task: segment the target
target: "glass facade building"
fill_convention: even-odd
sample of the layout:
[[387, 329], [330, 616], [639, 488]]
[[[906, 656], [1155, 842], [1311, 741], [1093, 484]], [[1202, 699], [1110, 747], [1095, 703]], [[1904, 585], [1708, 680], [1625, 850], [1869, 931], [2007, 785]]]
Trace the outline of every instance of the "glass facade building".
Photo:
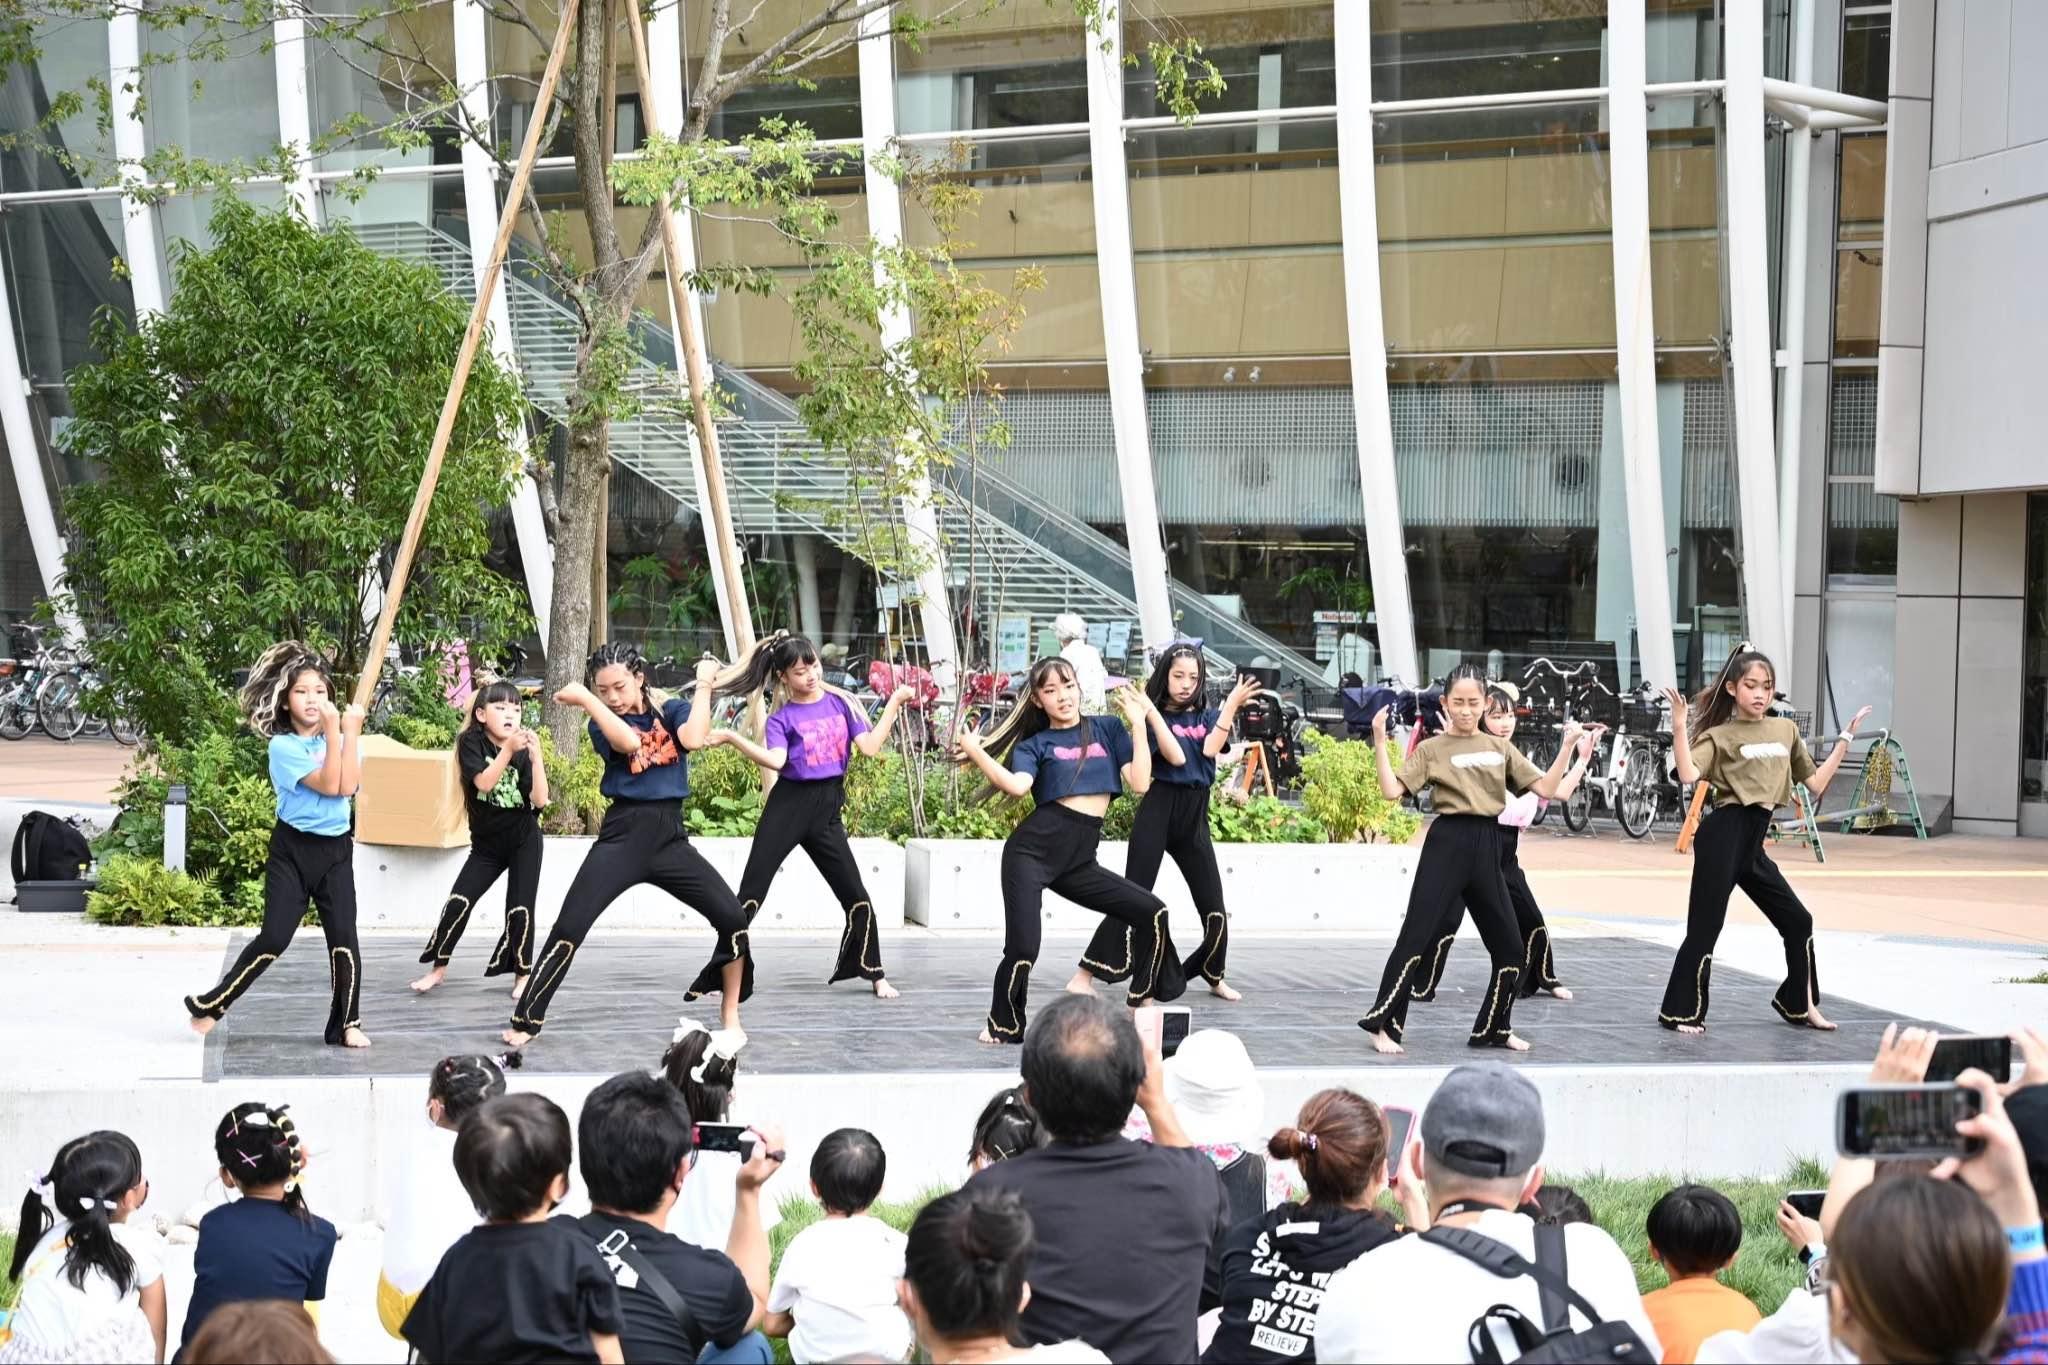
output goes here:
[[[846, 234], [933, 235], [913, 196], [874, 204], [873, 140], [981, 191], [960, 261], [994, 283], [1030, 266], [1044, 279], [996, 367], [1014, 440], [987, 460], [1015, 505], [1056, 509], [1065, 539], [1035, 535], [1130, 620], [1134, 653], [1157, 628], [1136, 609], [1153, 566], [1172, 580], [1174, 627], [1227, 619], [1289, 669], [1332, 681], [1343, 668], [1436, 677], [1460, 659], [1513, 663], [1559, 651], [1613, 659], [1620, 686], [1642, 677], [1646, 629], [1665, 633], [1679, 679], [1693, 685], [1740, 639], [1772, 620], [1801, 706], [1827, 712], [1834, 692], [1889, 704], [1898, 504], [1874, 489], [1878, 313], [1883, 271], [1885, 132], [1878, 126], [1815, 134], [1809, 185], [1788, 184], [1788, 121], [1774, 112], [1762, 140], [1763, 273], [1741, 275], [1732, 227], [1759, 187], [1730, 190], [1732, 90], [1760, 75], [1736, 32], [1754, 34], [1764, 79], [1795, 73], [1795, 12], [1812, 25], [1812, 84], [1881, 101], [1891, 54], [1888, 5], [1801, 0], [1731, 23], [1731, 0], [1130, 0], [1113, 35], [1089, 35], [1067, 6], [1010, 0], [965, 8], [921, 39], [889, 39], [886, 63], [846, 49], [791, 82], [755, 87], [719, 110], [711, 135], [740, 138], [773, 116], [802, 122], [845, 155], [818, 183]], [[4, 120], [15, 129], [132, 48], [144, 56], [142, 146], [255, 163], [300, 129], [410, 121], [426, 145], [369, 137], [320, 146], [297, 185], [257, 177], [244, 192], [356, 226], [374, 246], [466, 268], [475, 224], [515, 210], [523, 252], [550, 231], [580, 260], [592, 255], [582, 196], [559, 136], [535, 178], [545, 225], [503, 200], [503, 176], [465, 163], [446, 92], [475, 89], [501, 142], [523, 135], [545, 51], [533, 30], [440, 0], [374, 20], [371, 45], [275, 44], [259, 29], [198, 57], [179, 30], [80, 24], [46, 35], [40, 66], [10, 73]], [[92, 310], [148, 311], [176, 281], [171, 243], [205, 238], [206, 194], [125, 211], [105, 134], [83, 117], [59, 135], [110, 170], [96, 179], [22, 152], [0, 153], [0, 249], [39, 465], [49, 488], [80, 478], [50, 447]], [[609, 586], [637, 629], [692, 620], [658, 604], [701, 587], [703, 540], [679, 434], [650, 420], [616, 439]], [[779, 511], [775, 468], [734, 458], [738, 528], [769, 577], [758, 592], [827, 637], [871, 626], [876, 589], [819, 528]], [[1799, 480], [1768, 501], [1792, 525], [1782, 583], [1760, 583], [1741, 477], [1772, 483], [1785, 449], [1746, 449], [1737, 288], [1768, 293], [1766, 354], [1826, 373], [1808, 389]], [[734, 292], [699, 299], [710, 353], [770, 416], [791, 391], [800, 339], [782, 298]], [[657, 7], [654, 92], [641, 91], [622, 40], [612, 145], [630, 155], [662, 97], [684, 109], [709, 39], [706, 4]], [[711, 204], [692, 214], [697, 259], [759, 267], [794, 287], [801, 261], [772, 230]], [[1226, 82], [1191, 126], [1171, 119], [1146, 54], [1153, 43], [1195, 39]], [[24, 613], [41, 591], [18, 490], [0, 501], [0, 611]], [[514, 347], [537, 394], [552, 301], [530, 284], [510, 304]], [[1616, 272], [1646, 214], [1648, 338], [1621, 332]], [[773, 0], [725, 38], [727, 69], [756, 55], [798, 6]], [[1160, 543], [1132, 545], [1131, 489], [1149, 483]], [[1806, 280], [1805, 337], [1785, 336], [1788, 275]], [[1783, 240], [1794, 188], [1806, 196], [1810, 242]], [[1137, 61], [1091, 74], [1107, 36]], [[665, 329], [667, 300], [658, 276], [640, 304]], [[156, 270], [126, 274], [137, 239], [154, 243]], [[636, 236], [648, 210], [620, 206], [620, 232]], [[383, 173], [364, 193], [343, 184], [365, 164]], [[1378, 292], [1377, 328], [1361, 312], [1360, 281]], [[994, 631], [994, 608], [974, 603], [965, 624]], [[945, 0], [906, 0], [913, 14], [955, 11]], [[1788, 371], [1772, 368], [1764, 387], [1774, 408]], [[545, 410], [535, 439], [559, 437]]]

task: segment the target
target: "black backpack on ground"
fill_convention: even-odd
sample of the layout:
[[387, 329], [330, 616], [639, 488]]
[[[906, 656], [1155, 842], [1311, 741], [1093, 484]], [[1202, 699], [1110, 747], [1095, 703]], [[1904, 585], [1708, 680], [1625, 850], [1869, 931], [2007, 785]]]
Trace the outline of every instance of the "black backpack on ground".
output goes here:
[[92, 857], [89, 842], [82, 831], [75, 823], [42, 811], [30, 811], [23, 816], [15, 836], [11, 852], [11, 872], [13, 881], [67, 881], [81, 878]]
[[[1470, 1229], [1437, 1227], [1420, 1234], [1424, 1240], [1446, 1248], [1502, 1279], [1533, 1278], [1540, 1288], [1541, 1324], [1533, 1323], [1518, 1309], [1499, 1303], [1474, 1320], [1467, 1335], [1472, 1359], [1482, 1365], [1501, 1365], [1510, 1360], [1537, 1365], [1576, 1365], [1580, 1362], [1620, 1362], [1624, 1365], [1655, 1365], [1655, 1358], [1628, 1322], [1603, 1320], [1586, 1299], [1571, 1288], [1566, 1275], [1566, 1252], [1563, 1227], [1540, 1223], [1534, 1227], [1536, 1263], [1532, 1264], [1506, 1244]], [[1573, 1330], [1568, 1313], [1575, 1308], [1591, 1325], [1582, 1331]], [[1510, 1340], [1515, 1354], [1503, 1353], [1503, 1338]]]

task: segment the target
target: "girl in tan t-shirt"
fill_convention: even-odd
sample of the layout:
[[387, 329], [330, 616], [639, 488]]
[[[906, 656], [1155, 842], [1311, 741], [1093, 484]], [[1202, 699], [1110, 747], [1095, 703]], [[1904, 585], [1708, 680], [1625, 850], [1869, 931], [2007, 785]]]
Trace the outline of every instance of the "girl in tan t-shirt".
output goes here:
[[1738, 885], [1779, 932], [1785, 945], [1787, 974], [1771, 1004], [1787, 1023], [1828, 1031], [1837, 1027], [1823, 1016], [1812, 942], [1813, 919], [1765, 851], [1763, 842], [1776, 807], [1792, 802], [1792, 783], [1802, 781], [1817, 802], [1839, 767], [1858, 726], [1870, 713], [1868, 706], [1854, 714], [1824, 763], [1816, 766], [1794, 720], [1767, 714], [1775, 695], [1775, 671], [1768, 658], [1745, 642], [1732, 654], [1715, 683], [1694, 699], [1697, 738], [1688, 741], [1687, 700], [1675, 689], [1666, 689], [1673, 716], [1674, 757], [1680, 782], [1706, 781], [1716, 789], [1716, 803], [1696, 832], [1687, 926], [1658, 1015], [1662, 1026], [1686, 1034], [1703, 1033], [1708, 1006], [1712, 952], [1725, 921], [1729, 896]]
[[1512, 790], [1553, 798], [1583, 731], [1568, 725], [1552, 768], [1540, 771], [1512, 744], [1481, 729], [1487, 679], [1481, 669], [1465, 664], [1451, 673], [1442, 699], [1448, 729], [1418, 745], [1397, 776], [1387, 754], [1385, 709], [1372, 720], [1380, 786], [1388, 800], [1429, 789], [1435, 814], [1424, 841], [1403, 922], [1384, 971], [1374, 1007], [1359, 1023], [1380, 1053], [1398, 1053], [1412, 990], [1429, 977], [1429, 961], [1441, 921], [1462, 901], [1469, 910], [1491, 959], [1490, 978], [1468, 1044], [1527, 1051], [1529, 1044], [1512, 1033], [1510, 1018], [1524, 959], [1524, 947], [1501, 875], [1500, 815]]

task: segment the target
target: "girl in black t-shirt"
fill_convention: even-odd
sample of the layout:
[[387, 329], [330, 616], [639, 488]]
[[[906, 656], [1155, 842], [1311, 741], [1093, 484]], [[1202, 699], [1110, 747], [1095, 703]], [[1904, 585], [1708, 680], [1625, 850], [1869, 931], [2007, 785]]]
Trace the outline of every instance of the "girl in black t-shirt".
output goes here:
[[[1215, 996], [1232, 1002], [1242, 997], [1225, 982], [1228, 916], [1209, 824], [1209, 809], [1218, 756], [1228, 744], [1238, 709], [1259, 686], [1255, 678], [1242, 677], [1219, 708], [1206, 705], [1206, 677], [1200, 645], [1185, 642], [1169, 646], [1156, 663], [1144, 690], [1153, 707], [1147, 726], [1155, 779], [1136, 810], [1124, 875], [1148, 891], [1154, 888], [1163, 857], [1170, 854], [1181, 871], [1203, 925], [1201, 945], [1181, 964], [1185, 977], [1205, 980]], [[1106, 919], [1087, 947], [1068, 990], [1093, 990], [1092, 981], [1120, 982], [1132, 975], [1134, 960], [1127, 928]], [[1175, 954], [1169, 937], [1162, 947], [1167, 956]]]
[[697, 664], [694, 700], [659, 697], [648, 689], [645, 661], [634, 646], [614, 641], [599, 648], [588, 661], [589, 686], [574, 684], [556, 693], [556, 701], [586, 711], [590, 744], [605, 762], [599, 791], [610, 801], [596, 841], [566, 893], [561, 910], [502, 1038], [519, 1047], [541, 1031], [552, 999], [589, 930], [607, 907], [636, 884], [652, 884], [701, 913], [716, 934], [710, 965], [721, 973], [721, 1026], [738, 1034], [747, 921], [733, 890], [688, 839], [681, 806], [689, 791], [687, 754], [707, 743], [711, 717], [711, 689], [721, 665], [708, 657]]
[[522, 695], [513, 684], [497, 680], [478, 691], [472, 703], [470, 720], [455, 742], [455, 759], [471, 827], [471, 850], [455, 882], [420, 962], [432, 964], [429, 971], [409, 984], [422, 994], [439, 986], [476, 902], [504, 873], [507, 877], [505, 925], [483, 974], [490, 977], [515, 972], [514, 999], [523, 992], [532, 964], [535, 910], [544, 848], [538, 814], [549, 802], [549, 788], [536, 734], [522, 726]]
[[[1049, 657], [1034, 664], [1021, 699], [1008, 718], [989, 736], [963, 730], [955, 761], [975, 763], [994, 791], [1017, 798], [1031, 792], [1035, 807], [1005, 842], [1000, 872], [1005, 911], [1005, 948], [997, 973], [981, 1042], [1022, 1044], [1029, 974], [1042, 940], [1041, 904], [1047, 889], [1129, 926], [1133, 972], [1127, 1000], [1132, 1006], [1175, 999], [1186, 990], [1180, 963], [1165, 952], [1165, 905], [1156, 895], [1101, 866], [1096, 857], [1103, 814], [1125, 785], [1141, 796], [1152, 784], [1151, 745], [1134, 747], [1129, 731], [1117, 721], [1082, 716], [1075, 671], [1063, 658]], [[1133, 726], [1149, 724], [1159, 713], [1145, 695], [1127, 686], [1114, 695]], [[1176, 743], [1168, 732], [1160, 748]]]

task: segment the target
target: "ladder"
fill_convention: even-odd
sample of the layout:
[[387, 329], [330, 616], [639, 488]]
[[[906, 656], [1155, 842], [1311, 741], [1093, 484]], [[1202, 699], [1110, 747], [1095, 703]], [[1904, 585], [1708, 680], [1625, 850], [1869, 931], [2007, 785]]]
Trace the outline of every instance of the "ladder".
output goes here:
[[[1856, 790], [1849, 808], [1826, 816], [1827, 824], [1839, 824], [1842, 833], [1858, 832], [1867, 833], [1899, 823], [1902, 817], [1910, 822], [1918, 839], [1929, 838], [1904, 747], [1887, 728], [1866, 754]], [[1892, 804], [1893, 789], [1903, 784], [1905, 799], [1904, 809], [1895, 809]]]

